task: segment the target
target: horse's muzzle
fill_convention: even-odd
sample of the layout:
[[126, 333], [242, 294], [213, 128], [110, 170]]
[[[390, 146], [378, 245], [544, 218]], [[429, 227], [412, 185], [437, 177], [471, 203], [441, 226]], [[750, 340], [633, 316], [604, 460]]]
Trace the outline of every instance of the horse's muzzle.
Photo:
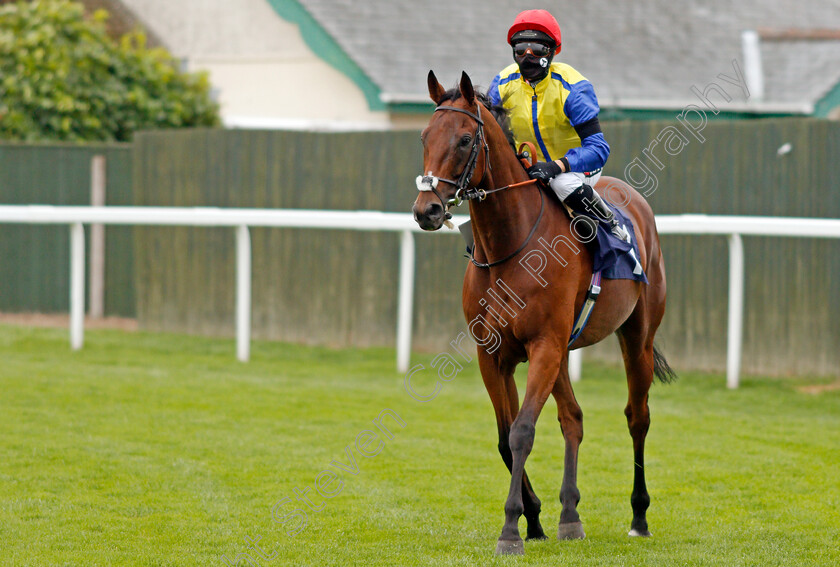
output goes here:
[[434, 202], [429, 202], [421, 212], [416, 203], [412, 208], [414, 218], [418, 224], [423, 230], [430, 231], [434, 231], [440, 229], [444, 222], [445, 218], [445, 212], [443, 207], [440, 203]]

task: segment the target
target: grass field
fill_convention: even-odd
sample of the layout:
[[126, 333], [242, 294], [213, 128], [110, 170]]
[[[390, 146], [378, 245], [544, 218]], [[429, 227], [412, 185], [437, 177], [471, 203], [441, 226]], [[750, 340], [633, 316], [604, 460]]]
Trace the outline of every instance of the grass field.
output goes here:
[[[509, 475], [497, 453], [493, 412], [475, 366], [470, 365], [426, 404], [407, 396], [390, 349], [337, 350], [255, 342], [251, 364], [236, 363], [230, 340], [112, 331], [88, 331], [84, 351], [70, 353], [65, 330], [0, 326], [2, 369], [0, 407], [0, 565], [224, 565], [238, 557], [240, 565], [604, 565], [834, 566], [840, 564], [840, 391], [828, 388], [805, 394], [800, 387], [822, 383], [815, 379], [746, 378], [740, 391], [726, 391], [723, 377], [682, 372], [679, 382], [651, 390], [652, 426], [648, 439], [647, 470], [652, 503], [648, 516], [653, 539], [629, 539], [632, 448], [622, 412], [627, 393], [621, 369], [587, 364], [576, 391], [585, 415], [585, 438], [580, 457], [581, 514], [587, 534], [586, 540], [527, 542], [524, 558], [495, 558], [492, 553], [501, 528]], [[552, 401], [542, 415], [528, 469], [543, 506], [542, 520], [548, 534], [556, 534], [563, 447]], [[394, 439], [363, 434], [386, 408], [394, 411], [406, 425], [383, 418]], [[302, 529], [292, 511], [297, 504], [295, 489], [313, 504]], [[417, 391], [433, 391], [427, 373], [415, 375]], [[434, 354], [415, 354], [413, 362], [429, 367]], [[316, 494], [316, 481], [324, 493], [341, 491], [328, 500]], [[271, 558], [261, 558], [245, 539], [261, 547]]]

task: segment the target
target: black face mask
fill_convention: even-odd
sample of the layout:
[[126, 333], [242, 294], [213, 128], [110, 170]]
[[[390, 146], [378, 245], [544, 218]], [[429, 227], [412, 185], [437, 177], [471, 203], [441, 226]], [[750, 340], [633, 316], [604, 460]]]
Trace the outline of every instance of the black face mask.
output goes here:
[[547, 76], [553, 58], [553, 54], [546, 57], [538, 57], [528, 54], [521, 58], [516, 58], [520, 71], [523, 77], [530, 82], [538, 82]]

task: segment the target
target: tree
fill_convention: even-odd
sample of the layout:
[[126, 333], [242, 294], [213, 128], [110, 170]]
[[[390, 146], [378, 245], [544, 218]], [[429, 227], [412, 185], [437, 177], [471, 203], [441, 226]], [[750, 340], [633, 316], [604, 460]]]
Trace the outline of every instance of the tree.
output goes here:
[[0, 138], [21, 140], [128, 141], [134, 131], [141, 129], [215, 126], [219, 124], [218, 107], [209, 96], [210, 87], [206, 73], [182, 73], [176, 60], [163, 48], [147, 49], [144, 33], [137, 31], [129, 33], [116, 42], [106, 35], [104, 23], [108, 17], [107, 11], [98, 10], [91, 19], [85, 19], [83, 5], [69, 0], [37, 0], [32, 2], [20, 1], [0, 7]]

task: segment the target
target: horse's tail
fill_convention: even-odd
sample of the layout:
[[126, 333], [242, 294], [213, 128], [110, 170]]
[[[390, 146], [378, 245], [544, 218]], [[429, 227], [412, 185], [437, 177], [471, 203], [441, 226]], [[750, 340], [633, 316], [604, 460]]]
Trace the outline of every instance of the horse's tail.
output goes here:
[[675, 381], [678, 377], [676, 373], [669, 365], [666, 359], [654, 344], [653, 349], [654, 375], [658, 378], [661, 383], [667, 384]]

